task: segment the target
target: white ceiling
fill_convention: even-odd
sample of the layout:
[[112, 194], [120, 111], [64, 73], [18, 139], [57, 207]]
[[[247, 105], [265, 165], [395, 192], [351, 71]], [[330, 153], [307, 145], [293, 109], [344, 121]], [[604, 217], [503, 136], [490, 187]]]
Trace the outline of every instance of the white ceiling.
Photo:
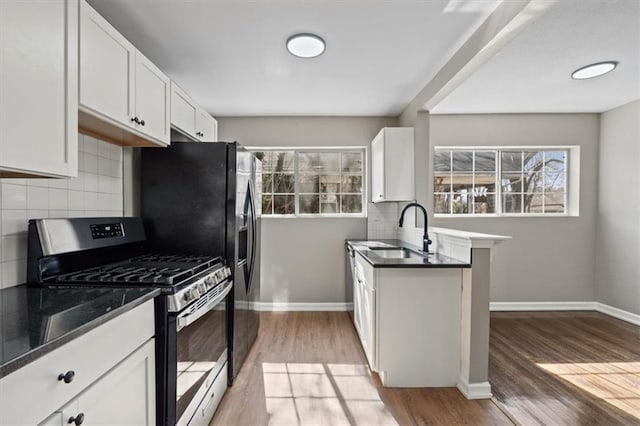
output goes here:
[[[640, 0], [561, 0], [535, 23], [525, 30], [435, 107], [430, 112], [438, 114], [456, 113], [603, 112], [631, 101], [640, 98]], [[618, 68], [609, 74], [594, 79], [578, 81], [571, 79], [570, 74], [576, 69], [587, 64], [614, 59], [620, 62]]]
[[[94, 7], [135, 45], [211, 113], [218, 116], [282, 115], [398, 115], [440, 68], [497, 6], [499, 0], [242, 0], [88, 0]], [[291, 56], [285, 49], [285, 40], [295, 32], [314, 32], [327, 41], [327, 51], [319, 58], [305, 60]]]

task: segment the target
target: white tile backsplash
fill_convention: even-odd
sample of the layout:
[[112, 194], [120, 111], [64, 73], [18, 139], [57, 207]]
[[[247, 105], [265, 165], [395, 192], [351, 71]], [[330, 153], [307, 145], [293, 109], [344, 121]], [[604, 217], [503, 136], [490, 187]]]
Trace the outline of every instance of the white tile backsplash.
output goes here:
[[2, 186], [2, 209], [27, 209], [27, 191], [25, 185], [21, 184], [4, 183], [3, 181]]
[[49, 210], [49, 188], [36, 186], [27, 186], [27, 210]]
[[46, 218], [118, 216], [123, 215], [123, 180], [122, 176], [123, 156], [121, 147], [79, 134], [79, 172], [77, 178], [67, 179], [0, 179], [0, 289], [24, 283], [26, 279], [27, 237], [27, 219]]
[[397, 239], [397, 227], [399, 215], [398, 203], [368, 203], [368, 218], [367, 225], [368, 239]]
[[68, 189], [50, 188], [48, 193], [49, 201], [49, 210], [68, 210]]

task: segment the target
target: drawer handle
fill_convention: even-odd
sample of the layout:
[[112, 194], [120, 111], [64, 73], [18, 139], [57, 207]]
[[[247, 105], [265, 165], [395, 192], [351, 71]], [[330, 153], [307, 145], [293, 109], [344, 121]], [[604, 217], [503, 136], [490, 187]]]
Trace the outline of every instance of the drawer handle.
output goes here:
[[74, 424], [78, 426], [82, 424], [84, 421], [85, 416], [84, 413], [80, 413], [74, 417], [70, 417], [68, 421], [68, 424]]
[[64, 380], [63, 381], [68, 384], [72, 382], [75, 376], [75, 372], [73, 370], [69, 370], [64, 374], [59, 374], [58, 379], [60, 381]]
[[141, 126], [145, 126], [145, 121], [144, 120], [140, 120], [140, 124]]

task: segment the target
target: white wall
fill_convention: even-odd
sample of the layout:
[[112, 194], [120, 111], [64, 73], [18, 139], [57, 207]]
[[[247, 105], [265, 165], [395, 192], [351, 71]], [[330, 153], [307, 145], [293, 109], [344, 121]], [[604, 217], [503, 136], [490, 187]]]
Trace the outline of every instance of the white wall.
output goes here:
[[0, 179], [0, 289], [25, 283], [26, 278], [27, 238], [27, 228], [28, 218], [44, 218], [102, 216], [121, 216], [123, 208], [122, 148], [81, 134], [78, 139], [80, 153], [78, 157], [79, 173], [77, 178], [69, 179]]
[[[595, 301], [596, 215], [597, 208], [599, 119], [598, 114], [516, 114], [512, 115], [430, 115], [429, 153], [436, 146], [553, 145], [579, 145], [581, 149], [580, 217], [531, 218], [519, 217], [489, 218], [440, 218], [431, 220], [430, 225], [514, 237], [495, 249], [492, 266], [491, 301], [498, 302], [553, 301]], [[429, 199], [433, 198], [429, 184]]]
[[[261, 297], [263, 302], [339, 303], [346, 301], [344, 239], [366, 238], [367, 218], [262, 218]], [[239, 118], [218, 118], [220, 140], [238, 142], [246, 146], [367, 146], [382, 127], [397, 125], [397, 119], [390, 117], [243, 117]]]
[[640, 147], [640, 99], [602, 114], [601, 119], [599, 157], [599, 177], [598, 184], [599, 196], [597, 208], [597, 282], [596, 289], [597, 301], [640, 315]]

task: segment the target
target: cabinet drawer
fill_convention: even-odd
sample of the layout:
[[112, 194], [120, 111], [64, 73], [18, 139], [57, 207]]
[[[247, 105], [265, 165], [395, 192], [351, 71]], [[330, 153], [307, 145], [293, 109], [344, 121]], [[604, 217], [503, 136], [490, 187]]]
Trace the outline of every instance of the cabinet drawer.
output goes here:
[[[0, 380], [0, 425], [22, 424], [37, 424], [68, 402], [154, 335], [154, 308], [153, 301], [149, 301], [94, 329], [12, 373]], [[72, 370], [75, 374], [70, 384], [58, 379], [58, 376]]]

